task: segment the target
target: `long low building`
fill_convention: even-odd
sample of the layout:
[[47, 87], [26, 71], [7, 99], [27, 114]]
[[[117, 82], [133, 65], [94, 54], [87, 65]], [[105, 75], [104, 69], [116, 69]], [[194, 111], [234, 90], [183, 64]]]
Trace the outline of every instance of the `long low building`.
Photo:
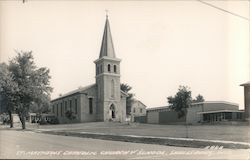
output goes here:
[[190, 107], [185, 110], [186, 115], [178, 119], [178, 113], [175, 111], [171, 110], [169, 106], [167, 106], [152, 108], [147, 109], [147, 123], [156, 124], [191, 124], [212, 123], [224, 122], [233, 121], [243, 121], [244, 117], [244, 112], [243, 110], [239, 110], [239, 108], [238, 104], [222, 101], [204, 101], [206, 102], [192, 103]]

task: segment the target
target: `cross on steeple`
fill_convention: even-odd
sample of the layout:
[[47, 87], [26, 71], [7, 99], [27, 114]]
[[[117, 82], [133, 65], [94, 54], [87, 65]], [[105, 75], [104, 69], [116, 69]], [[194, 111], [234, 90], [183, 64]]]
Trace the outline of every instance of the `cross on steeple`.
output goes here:
[[107, 9], [105, 10], [106, 14], [106, 18], [108, 18], [108, 10]]

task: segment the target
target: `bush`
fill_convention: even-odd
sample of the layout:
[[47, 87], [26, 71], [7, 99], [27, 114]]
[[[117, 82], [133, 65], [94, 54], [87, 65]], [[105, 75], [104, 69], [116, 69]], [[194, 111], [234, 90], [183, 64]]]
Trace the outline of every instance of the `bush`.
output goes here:
[[76, 119], [76, 115], [71, 111], [67, 110], [69, 111], [66, 111], [65, 116], [69, 119], [71, 120]]
[[37, 122], [41, 125], [43, 125], [48, 124], [46, 120], [44, 119], [42, 119]]
[[49, 124], [59, 124], [59, 121], [57, 117], [54, 117], [49, 120], [48, 121]]

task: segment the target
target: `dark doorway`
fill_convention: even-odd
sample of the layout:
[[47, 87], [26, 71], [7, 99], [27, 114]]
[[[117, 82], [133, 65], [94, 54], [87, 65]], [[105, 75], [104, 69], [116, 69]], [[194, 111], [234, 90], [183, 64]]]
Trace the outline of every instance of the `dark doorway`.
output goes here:
[[111, 118], [115, 118], [115, 107], [113, 103], [110, 107], [111, 114]]
[[116, 111], [112, 110], [112, 118], [115, 118], [115, 112]]

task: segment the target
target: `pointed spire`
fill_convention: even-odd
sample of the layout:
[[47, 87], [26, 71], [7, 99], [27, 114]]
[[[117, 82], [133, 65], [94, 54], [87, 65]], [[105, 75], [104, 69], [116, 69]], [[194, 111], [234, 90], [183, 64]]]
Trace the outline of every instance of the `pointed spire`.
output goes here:
[[100, 54], [99, 58], [103, 58], [101, 57], [105, 56], [113, 58], [116, 58], [114, 49], [113, 44], [110, 28], [108, 17], [108, 16], [106, 12], [106, 21], [103, 35], [101, 48], [100, 53]]

